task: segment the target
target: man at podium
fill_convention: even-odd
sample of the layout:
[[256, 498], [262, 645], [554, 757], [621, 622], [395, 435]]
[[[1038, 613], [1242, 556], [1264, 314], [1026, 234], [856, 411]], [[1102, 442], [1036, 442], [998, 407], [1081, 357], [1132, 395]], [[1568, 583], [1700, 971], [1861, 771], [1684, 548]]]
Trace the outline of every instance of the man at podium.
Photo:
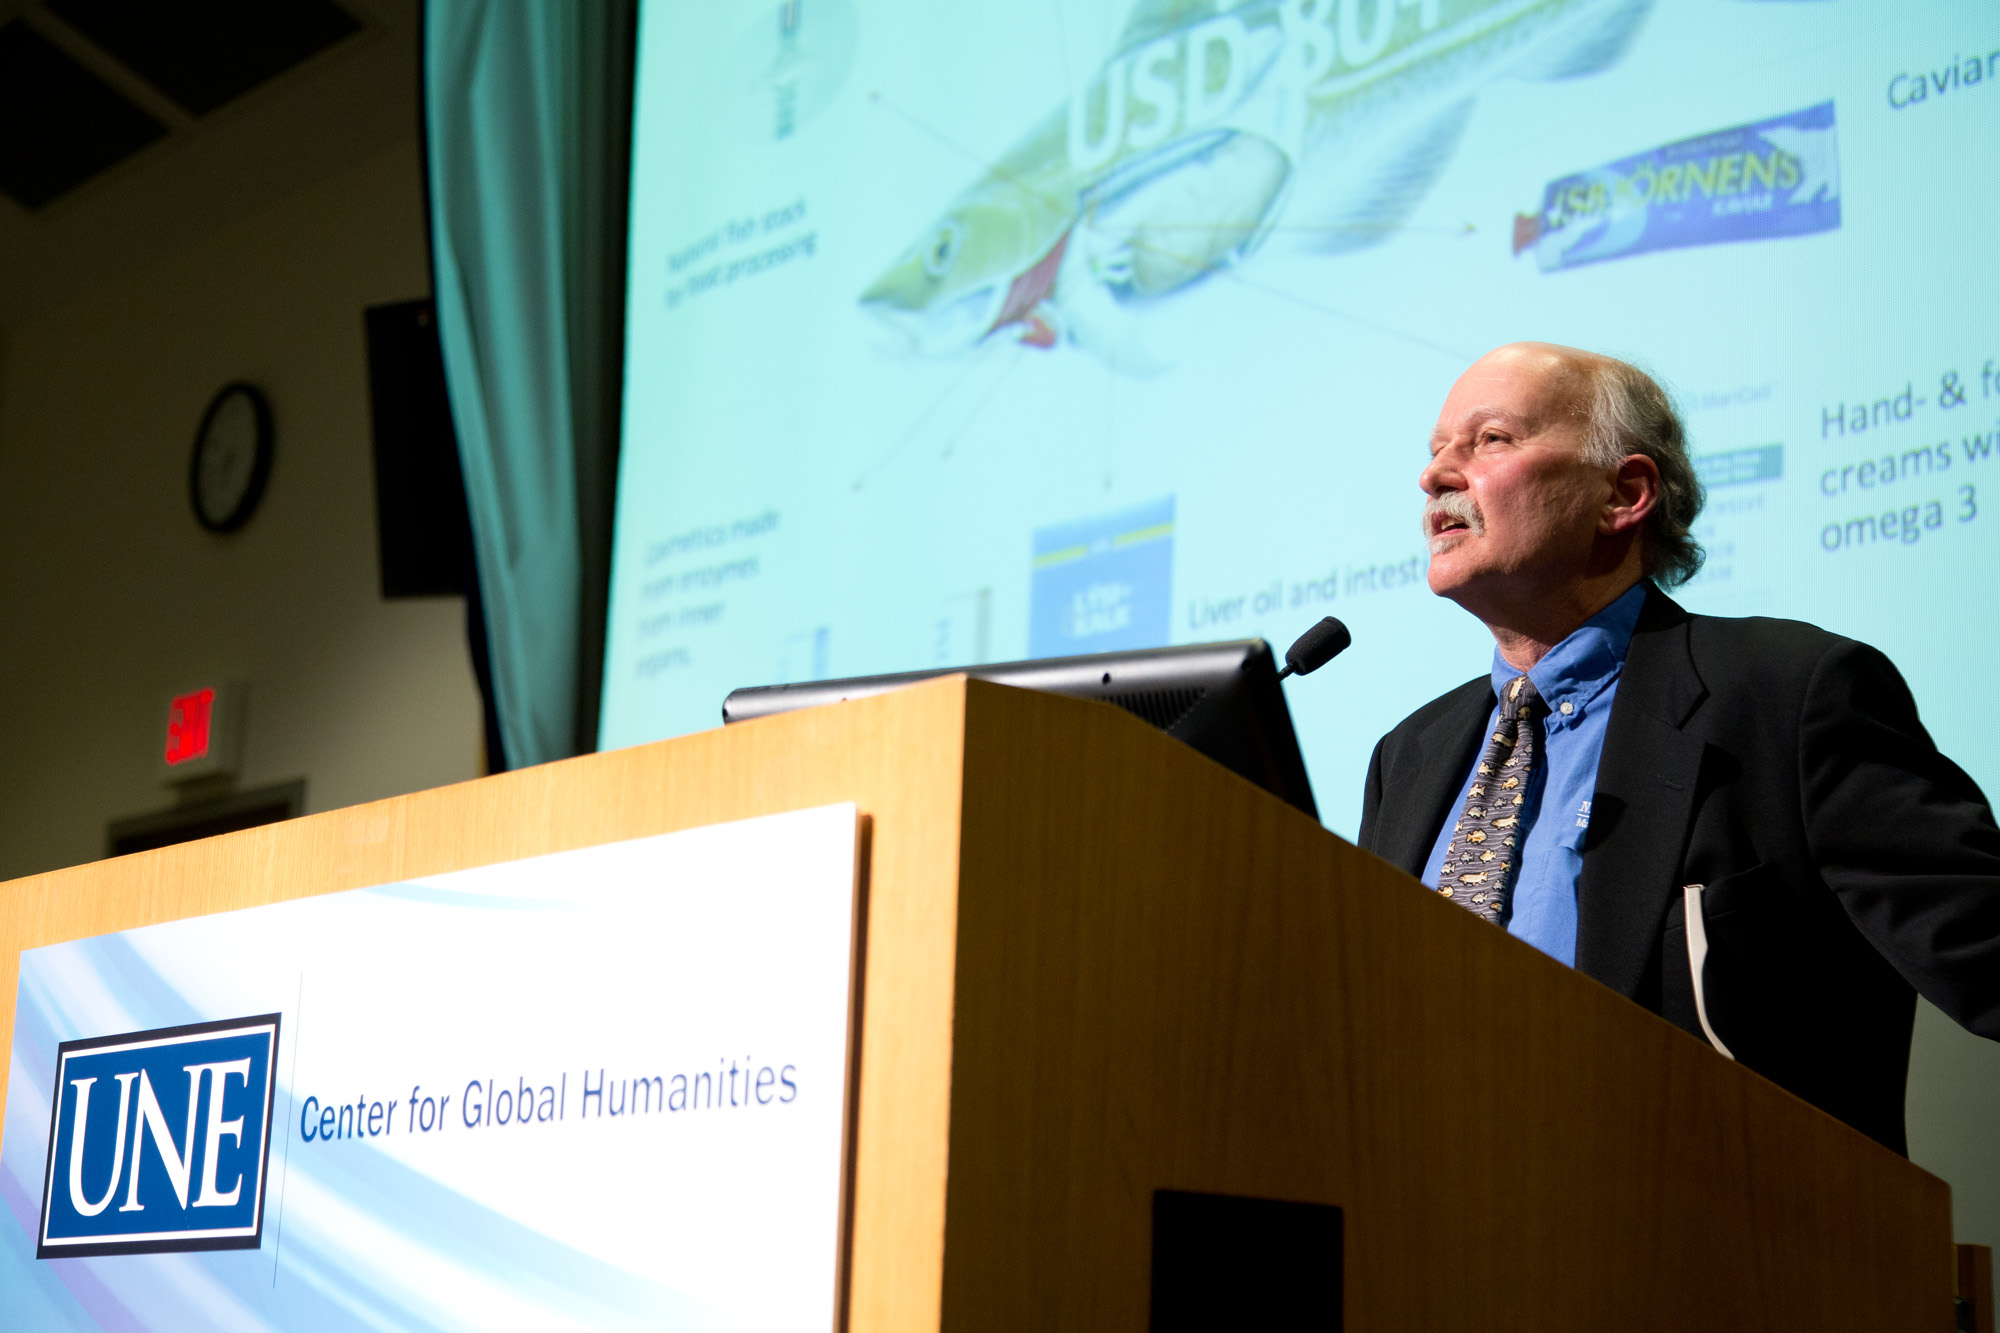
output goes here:
[[1574, 349], [1531, 343], [1501, 347], [1471, 366], [1446, 398], [1421, 476], [1431, 589], [1481, 619], [1496, 639], [1492, 669], [1419, 709], [1380, 740], [1370, 763], [1359, 841], [1451, 901], [1626, 995], [1897, 1151], [1905, 1151], [1905, 1078], [1918, 992], [1972, 1031], [2000, 1040], [2000, 830], [1978, 785], [1934, 747], [1898, 670], [1876, 649], [1797, 621], [1692, 616], [1661, 591], [1692, 576], [1704, 557], [1690, 530], [1703, 501], [1673, 404], [1657, 383], [1629, 364]]

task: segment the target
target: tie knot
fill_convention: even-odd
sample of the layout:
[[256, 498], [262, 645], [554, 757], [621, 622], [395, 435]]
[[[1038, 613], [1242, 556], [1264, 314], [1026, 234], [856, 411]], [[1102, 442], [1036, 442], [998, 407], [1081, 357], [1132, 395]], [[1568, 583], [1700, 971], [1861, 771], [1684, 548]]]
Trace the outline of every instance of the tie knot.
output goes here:
[[1514, 721], [1524, 717], [1531, 719], [1541, 716], [1547, 709], [1529, 676], [1525, 673], [1513, 679], [1503, 691], [1500, 710], [1503, 720]]

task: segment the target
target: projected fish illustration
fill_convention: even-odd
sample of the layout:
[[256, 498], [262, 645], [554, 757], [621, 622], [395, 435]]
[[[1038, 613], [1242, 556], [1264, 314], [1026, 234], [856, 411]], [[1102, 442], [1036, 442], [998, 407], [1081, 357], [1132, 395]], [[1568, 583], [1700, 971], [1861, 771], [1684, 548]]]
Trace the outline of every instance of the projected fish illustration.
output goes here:
[[1374, 244], [1402, 225], [1452, 156], [1480, 87], [1500, 79], [1555, 79], [1596, 72], [1617, 61], [1653, 0], [1154, 0], [1139, 0], [1109, 58], [1091, 79], [963, 192], [860, 297], [863, 306], [903, 333], [917, 352], [948, 356], [1002, 335], [1045, 349], [1070, 341], [1131, 374], [1165, 369], [1144, 345], [1136, 323], [1145, 308], [1255, 254], [1277, 228], [1310, 251], [1330, 254]]

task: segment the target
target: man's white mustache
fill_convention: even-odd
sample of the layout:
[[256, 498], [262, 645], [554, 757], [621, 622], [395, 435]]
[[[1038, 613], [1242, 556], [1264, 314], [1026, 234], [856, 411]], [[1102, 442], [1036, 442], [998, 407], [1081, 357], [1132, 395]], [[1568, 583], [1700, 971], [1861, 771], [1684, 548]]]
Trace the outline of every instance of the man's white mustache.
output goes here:
[[1421, 530], [1434, 555], [1445, 538], [1436, 530], [1435, 519], [1444, 518], [1465, 524], [1472, 536], [1482, 535], [1484, 530], [1483, 516], [1471, 496], [1464, 491], [1448, 491], [1431, 496], [1426, 503], [1421, 518]]

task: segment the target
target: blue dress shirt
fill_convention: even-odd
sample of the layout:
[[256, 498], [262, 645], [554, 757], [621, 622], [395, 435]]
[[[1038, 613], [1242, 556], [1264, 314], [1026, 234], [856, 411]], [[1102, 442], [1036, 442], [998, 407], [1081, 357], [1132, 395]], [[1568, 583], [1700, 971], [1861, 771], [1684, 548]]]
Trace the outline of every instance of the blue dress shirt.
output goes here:
[[[1643, 580], [1559, 643], [1526, 674], [1549, 709], [1543, 721], [1542, 749], [1530, 778], [1524, 804], [1522, 861], [1502, 917], [1507, 931], [1571, 967], [1575, 964], [1577, 917], [1576, 887], [1602, 748], [1622, 666], [1646, 596], [1647, 585]], [[1434, 889], [1478, 764], [1475, 757], [1439, 834], [1424, 871], [1423, 882]], [[1498, 696], [1519, 673], [1495, 649], [1492, 680], [1497, 701], [1484, 733], [1490, 735], [1499, 725]]]

